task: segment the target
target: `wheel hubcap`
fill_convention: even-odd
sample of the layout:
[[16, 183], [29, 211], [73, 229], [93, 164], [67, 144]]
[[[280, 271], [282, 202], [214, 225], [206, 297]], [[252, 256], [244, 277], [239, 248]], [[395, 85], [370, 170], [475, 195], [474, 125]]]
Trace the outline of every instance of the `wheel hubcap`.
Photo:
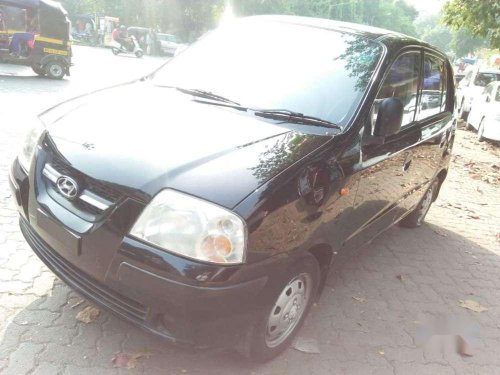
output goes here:
[[61, 66], [57, 65], [51, 65], [49, 70], [50, 70], [51, 75], [55, 76], [59, 76], [61, 75], [63, 70]]
[[277, 300], [269, 316], [267, 325], [266, 338], [266, 343], [268, 347], [272, 348], [277, 346], [284, 342], [290, 335], [301, 320], [310, 297], [311, 283], [311, 277], [307, 274], [301, 274], [289, 282], [283, 290]]
[[420, 214], [418, 220], [418, 224], [420, 225], [431, 206], [432, 202], [434, 187], [434, 183], [427, 191], [421, 203], [420, 208]]

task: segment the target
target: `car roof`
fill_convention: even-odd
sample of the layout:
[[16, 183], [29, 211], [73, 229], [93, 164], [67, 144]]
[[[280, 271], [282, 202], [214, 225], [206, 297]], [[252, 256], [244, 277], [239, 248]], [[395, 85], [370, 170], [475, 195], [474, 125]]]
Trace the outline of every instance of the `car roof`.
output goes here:
[[387, 46], [393, 45], [397, 48], [401, 48], [405, 46], [416, 45], [422, 47], [426, 47], [445, 57], [447, 56], [435, 47], [426, 42], [404, 34], [389, 30], [372, 26], [334, 20], [320, 18], [297, 16], [275, 15], [264, 15], [260, 16], [252, 16], [243, 18], [249, 20], [265, 20], [275, 22], [280, 22], [309, 27], [313, 27], [352, 34], [364, 37], [372, 40], [381, 42]]
[[341, 31], [364, 36], [371, 39], [378, 39], [382, 37], [390, 35], [403, 37], [405, 38], [409, 38], [420, 43], [426, 44], [426, 43], [407, 35], [381, 28], [365, 25], [341, 21], [319, 18], [296, 16], [270, 15], [266, 15], [262, 16], [256, 16], [246, 17], [246, 19], [261, 20], [289, 23], [304, 26], [314, 27], [337, 31]]

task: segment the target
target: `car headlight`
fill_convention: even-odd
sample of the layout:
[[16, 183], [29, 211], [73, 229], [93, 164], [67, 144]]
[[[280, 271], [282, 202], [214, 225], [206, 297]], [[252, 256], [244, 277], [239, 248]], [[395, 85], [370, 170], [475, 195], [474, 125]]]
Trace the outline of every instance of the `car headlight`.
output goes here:
[[18, 155], [18, 160], [22, 168], [28, 173], [36, 147], [41, 136], [45, 128], [42, 123], [36, 123], [27, 133], [24, 140], [21, 151]]
[[245, 258], [247, 230], [245, 222], [241, 218], [230, 211], [211, 203], [173, 190], [167, 189], [159, 193], [144, 210], [130, 232], [131, 235], [144, 241], [160, 247], [165, 250], [198, 260], [224, 264], [235, 264], [244, 262]]

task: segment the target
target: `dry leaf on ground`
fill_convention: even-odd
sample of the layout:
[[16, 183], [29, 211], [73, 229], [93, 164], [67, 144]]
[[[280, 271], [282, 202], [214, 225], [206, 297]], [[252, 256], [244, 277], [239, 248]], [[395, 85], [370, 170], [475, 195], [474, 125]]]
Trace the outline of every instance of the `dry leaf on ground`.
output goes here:
[[447, 237], [447, 234], [440, 231], [436, 229], [432, 230], [437, 234], [443, 237]]
[[403, 275], [400, 274], [396, 276], [401, 282], [404, 282], [405, 280]]
[[91, 323], [97, 320], [98, 317], [100, 313], [100, 310], [93, 306], [87, 306], [84, 310], [80, 311], [76, 316], [77, 320], [87, 324]]
[[364, 303], [366, 300], [365, 298], [361, 297], [357, 297], [353, 296], [352, 298], [358, 302], [360, 303]]
[[320, 352], [318, 344], [316, 340], [311, 338], [306, 338], [300, 337], [298, 338], [297, 338], [293, 346], [296, 350], [309, 354], [320, 354]]
[[143, 358], [147, 358], [151, 357], [151, 353], [145, 352], [140, 352], [138, 353], [129, 354], [127, 353], [119, 353], [112, 358], [112, 363], [114, 367], [119, 368], [123, 368], [132, 369], [136, 368], [139, 360]]
[[470, 310], [479, 313], [487, 310], [487, 308], [483, 306], [479, 303], [473, 300], [460, 300], [459, 302], [459, 306]]

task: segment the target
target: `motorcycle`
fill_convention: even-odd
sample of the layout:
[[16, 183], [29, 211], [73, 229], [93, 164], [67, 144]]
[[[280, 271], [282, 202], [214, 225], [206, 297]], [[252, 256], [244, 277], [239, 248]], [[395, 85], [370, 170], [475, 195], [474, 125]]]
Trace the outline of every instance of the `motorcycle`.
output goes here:
[[120, 43], [114, 39], [111, 46], [112, 48], [112, 52], [114, 55], [118, 55], [122, 53], [127, 54], [134, 54], [138, 58], [142, 58], [144, 54], [143, 50], [140, 46], [135, 36], [128, 37], [129, 43], [125, 44]]

